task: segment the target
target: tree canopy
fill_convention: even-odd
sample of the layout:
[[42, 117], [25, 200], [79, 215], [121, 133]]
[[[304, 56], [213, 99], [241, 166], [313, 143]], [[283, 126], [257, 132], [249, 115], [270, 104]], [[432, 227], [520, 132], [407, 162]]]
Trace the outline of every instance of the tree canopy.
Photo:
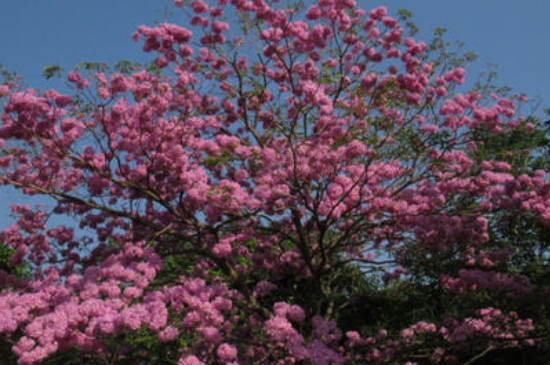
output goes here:
[[[49, 196], [54, 205], [12, 205], [16, 223], [0, 232], [0, 351], [7, 362], [21, 364], [314, 364], [480, 364], [535, 363], [550, 358], [548, 343], [550, 325], [546, 304], [549, 288], [548, 246], [550, 215], [546, 125], [518, 110], [528, 99], [484, 82], [465, 87], [465, 68], [475, 56], [450, 49], [440, 28], [428, 44], [413, 39], [416, 29], [405, 10], [392, 17], [385, 8], [359, 9], [354, 0], [323, 0], [301, 3], [256, 0], [174, 1], [178, 23], [139, 27], [132, 37], [156, 57], [149, 66], [126, 61], [114, 66], [84, 61], [65, 76], [70, 91], [26, 89], [8, 72], [0, 88], [3, 104], [0, 129], [0, 185], [14, 187], [24, 194]], [[63, 74], [58, 66], [43, 69], [45, 78]], [[68, 224], [52, 225], [49, 218], [63, 215]]]

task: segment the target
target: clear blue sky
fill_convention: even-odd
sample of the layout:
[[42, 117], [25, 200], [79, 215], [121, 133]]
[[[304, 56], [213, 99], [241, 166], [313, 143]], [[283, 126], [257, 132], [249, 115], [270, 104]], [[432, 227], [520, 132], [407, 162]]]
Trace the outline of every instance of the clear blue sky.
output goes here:
[[[46, 82], [41, 76], [43, 66], [59, 63], [67, 69], [81, 61], [97, 61], [113, 63], [121, 59], [138, 59], [142, 56], [141, 45], [130, 40], [130, 35], [138, 25], [165, 19], [167, 5], [172, 11], [171, 0], [12, 0], [3, 2], [0, 14], [0, 64], [24, 77], [27, 84], [41, 89], [55, 87], [55, 82]], [[480, 56], [472, 70], [471, 76], [482, 70], [487, 62], [499, 65], [500, 83], [531, 96], [539, 96], [542, 101], [541, 108], [550, 107], [550, 39], [548, 26], [550, 15], [550, 1], [544, 0], [359, 0], [366, 9], [385, 4], [394, 14], [397, 9], [405, 8], [414, 12], [416, 24], [422, 29], [417, 39], [428, 41], [432, 30], [440, 26], [447, 28], [449, 38], [464, 41], [469, 49]], [[9, 205], [13, 202], [33, 202], [28, 198], [22, 199], [16, 193], [7, 194], [3, 187], [0, 191], [0, 230], [8, 224], [7, 214]], [[178, 13], [176, 8], [172, 20], [177, 21]]]
[[[80, 61], [99, 61], [114, 62], [120, 59], [134, 59], [141, 56], [140, 45], [130, 40], [130, 34], [141, 24], [150, 24], [155, 20], [162, 20], [171, 0], [24, 0], [20, 1], [4, 1], [0, 15], [0, 64], [23, 75], [29, 84], [42, 87], [48, 86], [41, 77], [42, 67], [60, 62], [66, 69]], [[550, 15], [550, 1], [543, 0], [358, 0], [366, 9], [383, 4], [393, 11], [402, 8], [411, 9], [422, 32], [416, 38], [428, 40], [433, 28], [443, 26], [449, 30], [449, 37], [465, 42], [469, 49], [481, 56], [473, 71], [480, 71], [487, 62], [498, 64], [502, 83], [533, 96], [541, 96], [544, 106], [550, 106], [550, 31], [548, 27]], [[172, 19], [177, 20], [177, 10]]]

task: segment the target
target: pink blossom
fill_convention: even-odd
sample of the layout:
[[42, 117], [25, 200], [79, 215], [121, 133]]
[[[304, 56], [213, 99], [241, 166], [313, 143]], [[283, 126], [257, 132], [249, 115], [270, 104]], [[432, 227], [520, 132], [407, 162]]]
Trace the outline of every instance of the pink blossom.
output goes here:
[[196, 357], [197, 356], [192, 355], [188, 355], [184, 357], [179, 359], [178, 364], [179, 365], [203, 365], [205, 364]]
[[159, 337], [160, 341], [164, 342], [168, 342], [173, 340], [178, 337], [179, 332], [175, 327], [169, 326], [163, 330], [159, 333]]
[[206, 12], [208, 8], [207, 4], [201, 1], [194, 1], [190, 4], [195, 13], [202, 13]]
[[237, 356], [237, 350], [235, 346], [225, 343], [224, 343], [219, 346], [218, 347], [216, 352], [219, 358], [224, 361], [229, 361], [235, 359]]

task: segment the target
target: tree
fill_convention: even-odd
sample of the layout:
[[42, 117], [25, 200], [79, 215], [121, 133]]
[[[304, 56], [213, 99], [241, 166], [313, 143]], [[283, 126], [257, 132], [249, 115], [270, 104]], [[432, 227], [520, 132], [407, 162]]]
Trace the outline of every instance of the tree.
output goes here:
[[[548, 326], [541, 312], [547, 254], [542, 238], [550, 218], [549, 184], [543, 169], [517, 170], [530, 154], [506, 149], [507, 138], [516, 134], [541, 144], [533, 121], [515, 115], [523, 97], [486, 96], [484, 92], [461, 90], [465, 75], [462, 63], [442, 62], [437, 44], [432, 47], [408, 37], [405, 29], [381, 7], [368, 11], [356, 8], [354, 0], [325, 0], [309, 5], [246, 0], [190, 3], [174, 1], [187, 12], [190, 29], [170, 23], [140, 27], [132, 37], [157, 57], [147, 68], [126, 61], [112, 71], [104, 64], [83, 63], [66, 77], [75, 92], [21, 90], [13, 81], [0, 86], [0, 95], [5, 98], [0, 131], [2, 149], [0, 182], [26, 194], [50, 196], [56, 203], [51, 207], [12, 206], [18, 222], [0, 234], [0, 240], [11, 249], [10, 265], [22, 265], [33, 274], [18, 281], [3, 270], [10, 283], [0, 293], [0, 332], [20, 363], [127, 364], [144, 363], [213, 364], [473, 363], [496, 350], [536, 348], [548, 337]], [[523, 225], [520, 216], [538, 225], [526, 250], [510, 231]], [[76, 225], [52, 227], [46, 223], [51, 214], [70, 216]], [[539, 253], [540, 266], [528, 266], [531, 256], [507, 260], [529, 252]], [[522, 306], [526, 297], [539, 300], [532, 306]]]

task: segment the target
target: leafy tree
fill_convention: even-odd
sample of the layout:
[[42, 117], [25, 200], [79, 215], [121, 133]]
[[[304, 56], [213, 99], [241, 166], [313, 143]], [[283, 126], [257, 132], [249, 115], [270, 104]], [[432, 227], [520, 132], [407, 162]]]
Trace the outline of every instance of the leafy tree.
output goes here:
[[[133, 38], [156, 57], [150, 66], [140, 66], [126, 60], [112, 69], [101, 63], [84, 62], [66, 75], [74, 96], [52, 90], [38, 92], [8, 81], [0, 87], [0, 96], [5, 98], [0, 129], [2, 148], [0, 183], [19, 189], [24, 194], [49, 196], [56, 201], [54, 207], [13, 205], [17, 223], [0, 234], [10, 256], [8, 269], [22, 265], [31, 274], [5, 286], [0, 295], [0, 333], [19, 364], [51, 363], [78, 364], [405, 364], [498, 362], [512, 356], [528, 362], [527, 352], [544, 354], [548, 325], [545, 308], [547, 265], [546, 241], [550, 212], [550, 184], [546, 178], [547, 166], [534, 150], [548, 144], [536, 121], [517, 115], [523, 96], [490, 95], [488, 88], [464, 89], [465, 67], [475, 56], [448, 48], [440, 28], [429, 46], [408, 36], [416, 31], [406, 10], [398, 14], [406, 29], [382, 7], [365, 12], [352, 2], [325, 0], [310, 4], [238, 0], [207, 3], [176, 0], [191, 28], [167, 23], [139, 27]], [[52, 214], [69, 216], [76, 224], [51, 227], [46, 223]], [[58, 65], [44, 69], [46, 78], [62, 74]]]

